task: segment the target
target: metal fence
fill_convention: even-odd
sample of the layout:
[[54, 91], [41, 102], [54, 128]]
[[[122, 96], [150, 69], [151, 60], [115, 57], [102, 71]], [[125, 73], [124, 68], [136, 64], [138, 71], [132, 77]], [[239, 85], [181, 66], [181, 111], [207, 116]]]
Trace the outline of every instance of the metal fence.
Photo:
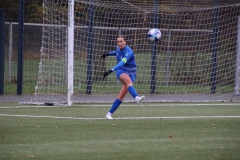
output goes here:
[[[0, 89], [2, 85], [2, 91], [0, 94], [18, 94], [18, 83], [19, 80], [22, 80], [22, 92], [19, 92], [25, 94], [30, 94], [34, 93], [34, 87], [36, 83], [38, 72], [38, 65], [40, 57], [40, 53], [42, 33], [42, 26], [37, 26], [32, 23], [42, 24], [42, 5], [43, 1], [41, 0], [23, 1], [25, 0], [9, 0], [7, 1], [0, 1], [0, 9], [5, 11], [4, 18], [5, 22], [1, 23], [4, 27], [4, 32], [1, 32], [0, 35], [4, 37], [1, 49], [4, 49], [4, 54], [0, 54], [3, 56], [3, 62], [1, 62], [2, 68], [5, 68], [1, 71], [1, 76]], [[22, 59], [19, 59], [19, 52], [21, 52]], [[23, 73], [20, 79], [19, 75], [20, 71]], [[19, 65], [22, 65], [22, 68], [19, 68]], [[0, 20], [3, 20], [2, 16]], [[21, 46], [22, 52], [20, 49]]]

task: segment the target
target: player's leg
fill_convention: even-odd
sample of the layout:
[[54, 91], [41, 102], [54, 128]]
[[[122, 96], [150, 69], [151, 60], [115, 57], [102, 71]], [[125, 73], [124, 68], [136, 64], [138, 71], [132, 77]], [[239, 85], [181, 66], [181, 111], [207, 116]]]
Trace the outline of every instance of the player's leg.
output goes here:
[[123, 83], [120, 91], [118, 95], [118, 99], [122, 101], [123, 101], [124, 98], [128, 91], [127, 86], [124, 84]]
[[132, 85], [132, 81], [128, 74], [124, 73], [120, 75], [119, 79], [122, 83], [126, 85], [127, 89], [132, 96], [134, 98], [138, 96], [138, 95], [135, 89]]
[[118, 97], [114, 102], [112, 105], [112, 106], [109, 111], [106, 115], [106, 118], [109, 119], [113, 119], [111, 115], [114, 113], [121, 104], [124, 98], [128, 91], [127, 86], [123, 83], [120, 91], [118, 95]]
[[143, 99], [144, 101], [145, 96], [143, 96], [139, 97], [135, 89], [132, 84], [133, 83], [135, 79], [135, 75], [131, 75], [130, 73], [130, 77], [128, 74], [124, 73], [122, 74], [121, 74], [119, 78], [122, 83], [125, 84], [129, 92], [132, 96], [137, 102], [139, 105], [142, 104]]
[[143, 99], [144, 101], [145, 96], [143, 96], [139, 97], [135, 89], [132, 84], [134, 82], [135, 78], [135, 74], [130, 75], [130, 76], [123, 70], [118, 70], [116, 74], [118, 78], [122, 83], [122, 87], [118, 95], [118, 97], [114, 102], [111, 108], [107, 114], [105, 115], [106, 119], [113, 119], [111, 115], [115, 112], [122, 102], [122, 101], [127, 93], [129, 90], [129, 92], [139, 105], [142, 104]]

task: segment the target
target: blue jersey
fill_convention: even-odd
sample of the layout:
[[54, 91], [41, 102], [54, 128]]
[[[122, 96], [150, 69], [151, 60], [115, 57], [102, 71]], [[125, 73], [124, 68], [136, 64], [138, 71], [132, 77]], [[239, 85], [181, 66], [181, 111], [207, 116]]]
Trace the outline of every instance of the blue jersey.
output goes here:
[[120, 68], [127, 71], [136, 71], [137, 69], [137, 65], [135, 61], [135, 56], [133, 51], [130, 47], [126, 46], [121, 50], [117, 45], [116, 50], [117, 51], [110, 52], [109, 55], [116, 55], [116, 59], [118, 63], [117, 65], [113, 67], [113, 70], [116, 70]]

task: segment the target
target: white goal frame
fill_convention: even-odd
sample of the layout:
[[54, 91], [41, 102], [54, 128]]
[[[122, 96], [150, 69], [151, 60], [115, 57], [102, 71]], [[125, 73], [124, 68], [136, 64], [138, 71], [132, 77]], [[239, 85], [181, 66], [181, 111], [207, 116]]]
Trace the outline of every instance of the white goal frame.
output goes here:
[[[234, 10], [234, 25], [231, 26], [238, 36], [228, 36], [234, 40], [225, 44], [224, 35], [219, 40], [218, 37], [222, 34], [216, 30], [218, 24], [217, 13], [218, 7], [212, 5], [209, 7], [195, 9], [189, 11], [194, 13], [192, 17], [185, 14], [185, 6], [176, 11], [176, 16], [166, 10], [166, 16], [163, 6], [159, 6], [160, 10], [155, 12], [155, 5], [145, 6], [141, 6], [139, 1], [131, 0], [127, 1], [111, 1], [77, 0], [59, 1], [45, 1], [46, 9], [44, 23], [44, 31], [43, 48], [39, 71], [39, 80], [36, 85], [34, 102], [39, 103], [48, 103], [65, 104], [72, 107], [73, 103], [84, 102], [106, 102], [106, 99], [101, 97], [116, 97], [117, 92], [115, 84], [120, 85], [113, 74], [102, 80], [102, 73], [116, 62], [112, 59], [108, 59], [104, 62], [99, 58], [101, 54], [111, 51], [114, 47], [114, 37], [121, 35], [129, 37], [127, 41], [139, 58], [138, 78], [135, 84], [138, 88], [139, 94], [147, 95], [146, 101], [151, 102], [169, 102], [184, 101], [189, 102], [198, 101], [231, 101], [234, 95], [239, 95], [240, 77], [240, 19], [238, 16], [238, 24], [236, 24], [236, 13]], [[157, 49], [158, 54], [155, 60], [153, 44], [144, 39], [145, 32], [147, 33], [151, 28], [155, 22], [153, 14], [157, 14], [162, 16], [157, 28], [163, 32], [163, 37], [157, 44]], [[214, 61], [219, 51], [219, 55], [231, 62], [226, 62], [231, 64], [222, 64], [220, 70], [214, 65], [220, 61]], [[115, 12], [114, 5], [117, 6], [122, 2], [120, 11], [116, 10], [116, 15], [112, 17], [107, 15]], [[137, 8], [137, 12], [133, 11], [129, 11], [124, 7]], [[218, 41], [225, 45], [218, 51]], [[127, 21], [128, 12], [133, 14], [129, 18], [133, 23]], [[118, 26], [111, 24], [116, 19]], [[184, 18], [178, 21], [178, 14]], [[170, 23], [171, 19], [177, 22], [174, 24]], [[156, 77], [154, 66], [158, 69]], [[223, 16], [228, 12], [221, 11]], [[224, 65], [228, 66], [228, 70], [224, 69]], [[221, 75], [224, 79], [217, 80]], [[48, 18], [49, 11], [52, 16]], [[198, 20], [193, 19], [196, 15]], [[228, 45], [231, 49], [229, 54]], [[175, 12], [175, 7], [171, 9]], [[54, 16], [59, 14], [59, 18]], [[218, 23], [222, 23], [221, 18]], [[215, 89], [220, 84], [222, 86]], [[224, 93], [228, 97], [223, 97]], [[220, 9], [225, 7], [223, 4]], [[50, 36], [48, 39], [48, 30]], [[156, 65], [153, 61], [157, 61]], [[121, 12], [124, 12], [123, 17]], [[108, 93], [108, 88], [111, 89]]]
[[72, 106], [73, 104], [73, 92], [74, 74], [74, 55], [74, 0], [69, 0], [68, 3], [68, 37], [68, 96], [67, 100], [68, 106]]
[[240, 83], [240, 72], [239, 74], [240, 70], [240, 15], [238, 18], [237, 34], [237, 38], [236, 53], [236, 64], [235, 79], [235, 95], [240, 95], [239, 89], [240, 89], [239, 87]]

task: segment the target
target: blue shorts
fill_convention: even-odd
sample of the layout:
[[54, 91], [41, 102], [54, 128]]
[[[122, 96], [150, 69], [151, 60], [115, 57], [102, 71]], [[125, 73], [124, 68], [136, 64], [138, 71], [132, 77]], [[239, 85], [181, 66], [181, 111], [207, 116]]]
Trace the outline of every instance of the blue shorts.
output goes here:
[[136, 71], [128, 71], [121, 69], [117, 69], [116, 72], [116, 76], [119, 80], [120, 75], [124, 73], [126, 73], [130, 78], [133, 84], [136, 78]]

